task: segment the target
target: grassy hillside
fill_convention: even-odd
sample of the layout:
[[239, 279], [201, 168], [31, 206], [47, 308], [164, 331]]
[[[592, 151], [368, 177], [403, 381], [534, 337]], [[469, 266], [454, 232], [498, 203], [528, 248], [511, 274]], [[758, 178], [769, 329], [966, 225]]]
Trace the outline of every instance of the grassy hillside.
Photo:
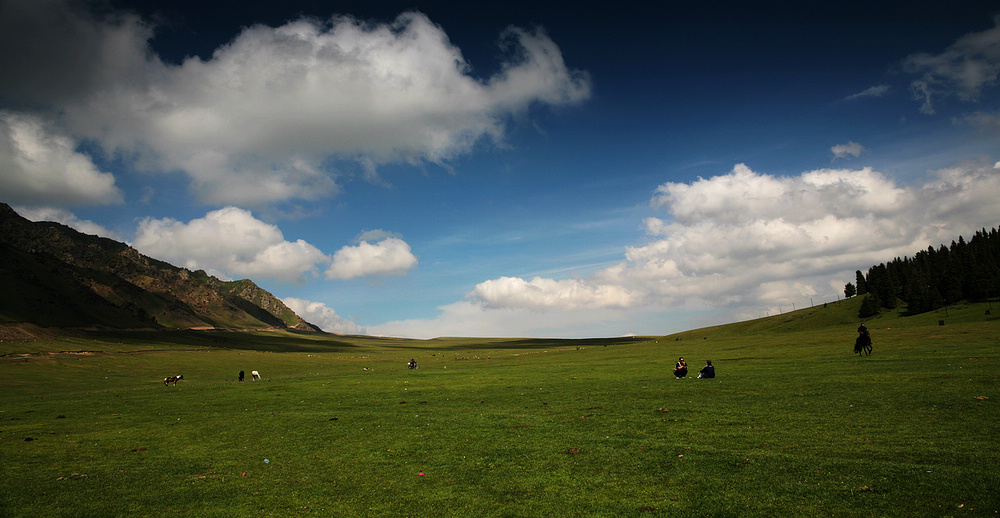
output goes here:
[[[267, 333], [117, 332], [113, 335], [75, 334], [41, 340], [0, 343], [0, 510], [4, 516], [160, 516], [171, 513], [204, 516], [807, 516], [993, 516], [1000, 511], [1000, 453], [995, 446], [1000, 429], [1000, 334], [986, 304], [953, 307], [934, 315], [903, 318], [891, 313], [869, 321], [876, 344], [872, 357], [852, 355], [856, 300], [761, 319], [658, 337], [575, 340], [442, 339], [426, 341], [289, 332]], [[713, 359], [720, 375], [715, 380], [673, 379], [672, 362], [683, 354], [696, 372], [705, 359]], [[237, 383], [237, 372], [260, 370], [265, 381]], [[177, 386], [163, 387], [163, 376], [184, 374]], [[405, 369], [408, 359], [417, 358], [421, 369]]]
[[986, 303], [963, 303], [907, 317], [905, 307], [894, 310], [886, 310], [874, 317], [863, 319], [857, 317], [861, 302], [860, 296], [850, 299], [827, 303], [763, 318], [687, 331], [670, 336], [679, 338], [738, 336], [752, 336], [766, 333], [825, 332], [851, 335], [862, 321], [875, 332], [880, 328], [910, 328], [939, 325], [941, 320], [948, 324], [984, 322], [994, 316], [993, 305], [1000, 311], [1000, 304]]

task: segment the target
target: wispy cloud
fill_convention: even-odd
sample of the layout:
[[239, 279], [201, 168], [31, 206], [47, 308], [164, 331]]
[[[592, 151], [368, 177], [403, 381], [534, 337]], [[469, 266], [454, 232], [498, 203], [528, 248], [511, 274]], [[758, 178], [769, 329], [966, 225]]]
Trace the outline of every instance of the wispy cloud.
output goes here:
[[978, 131], [989, 134], [1000, 135], [1000, 112], [989, 113], [987, 112], [976, 112], [968, 114], [956, 119], [957, 122], [967, 124], [977, 129]]
[[293, 297], [289, 297], [281, 299], [291, 310], [308, 322], [319, 327], [326, 332], [342, 334], [366, 334], [367, 330], [353, 321], [339, 316], [333, 309], [320, 302], [315, 302]]
[[927, 114], [936, 113], [935, 103], [937, 98], [954, 96], [963, 101], [972, 102], [978, 100], [982, 91], [997, 84], [997, 79], [1000, 72], [1000, 16], [994, 19], [996, 26], [983, 32], [965, 34], [940, 54], [918, 53], [908, 56], [903, 62], [904, 69], [909, 73], [922, 74], [920, 78], [911, 82], [911, 89], [915, 98], [922, 101], [920, 111]]
[[886, 94], [891, 89], [889, 85], [876, 85], [859, 92], [848, 96], [844, 100], [851, 101], [865, 98], [876, 97], [880, 97]]

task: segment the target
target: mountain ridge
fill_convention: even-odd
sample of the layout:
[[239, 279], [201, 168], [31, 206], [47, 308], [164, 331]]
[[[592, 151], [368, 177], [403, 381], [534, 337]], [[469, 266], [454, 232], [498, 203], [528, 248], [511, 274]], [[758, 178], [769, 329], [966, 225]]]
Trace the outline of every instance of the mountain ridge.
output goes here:
[[46, 327], [66, 328], [79, 327], [196, 329], [226, 329], [259, 330], [279, 328], [321, 332], [319, 328], [298, 316], [279, 299], [250, 280], [223, 281], [200, 270], [194, 272], [142, 254], [127, 244], [102, 237], [82, 233], [60, 223], [48, 222], [32, 222], [22, 217], [7, 204], [0, 202], [0, 323], [28, 323]]

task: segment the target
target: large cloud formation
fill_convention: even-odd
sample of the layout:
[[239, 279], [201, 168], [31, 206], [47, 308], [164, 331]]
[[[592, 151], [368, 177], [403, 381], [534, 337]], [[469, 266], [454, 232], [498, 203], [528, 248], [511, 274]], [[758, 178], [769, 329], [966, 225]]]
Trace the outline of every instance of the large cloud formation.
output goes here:
[[[329, 20], [299, 19], [278, 27], [250, 26], [206, 60], [194, 56], [177, 65], [164, 63], [150, 51], [151, 26], [135, 16], [117, 13], [102, 18], [84, 12], [80, 4], [62, 0], [8, 0], [0, 5], [0, 69], [18, 81], [0, 81], [0, 99], [51, 119], [63, 134], [94, 141], [108, 152], [123, 152], [136, 166], [157, 171], [182, 171], [190, 177], [192, 188], [204, 202], [223, 204], [249, 204], [323, 197], [338, 191], [330, 160], [357, 160], [371, 175], [383, 163], [443, 163], [470, 150], [482, 138], [502, 142], [506, 119], [536, 103], [558, 105], [578, 102], [590, 96], [590, 81], [585, 73], [568, 69], [557, 46], [543, 31], [510, 28], [501, 36], [510, 53], [497, 74], [484, 80], [474, 78], [459, 49], [450, 43], [444, 31], [420, 12], [406, 12], [390, 23], [375, 24], [340, 15]], [[26, 183], [31, 179], [19, 173], [12, 180]]]
[[733, 309], [738, 316], [759, 315], [761, 309], [809, 303], [810, 299], [833, 300], [858, 268], [935, 246], [984, 227], [992, 229], [1000, 218], [1000, 164], [969, 162], [935, 172], [935, 176], [921, 186], [904, 187], [870, 168], [813, 170], [790, 178], [758, 173], [739, 163], [730, 173], [689, 183], [668, 182], [658, 187], [650, 204], [667, 212], [667, 218], [649, 217], [644, 221], [648, 242], [626, 248], [623, 261], [583, 279], [560, 280], [539, 278], [529, 280], [505, 277], [479, 283], [468, 295], [468, 302], [492, 310], [572, 311], [623, 308], [705, 306]]

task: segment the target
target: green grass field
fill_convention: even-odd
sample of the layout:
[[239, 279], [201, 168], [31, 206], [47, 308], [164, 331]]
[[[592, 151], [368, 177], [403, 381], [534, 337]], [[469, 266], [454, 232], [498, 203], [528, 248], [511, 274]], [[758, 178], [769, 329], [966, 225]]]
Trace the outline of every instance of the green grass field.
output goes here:
[[[852, 354], [857, 300], [850, 300], [763, 319], [658, 337], [582, 340], [441, 339], [426, 341], [292, 334], [125, 333], [0, 343], [0, 511], [3, 517], [207, 516], [997, 516], [1000, 511], [1000, 333], [982, 303], [910, 318], [890, 314], [871, 320], [875, 354], [862, 358]], [[689, 361], [692, 378], [675, 380], [670, 370], [681, 355]], [[717, 365], [717, 379], [693, 378], [708, 358]], [[259, 370], [264, 381], [237, 383], [237, 372]], [[184, 374], [177, 386], [163, 387], [163, 377]], [[405, 368], [410, 357], [420, 361], [420, 370]]]

